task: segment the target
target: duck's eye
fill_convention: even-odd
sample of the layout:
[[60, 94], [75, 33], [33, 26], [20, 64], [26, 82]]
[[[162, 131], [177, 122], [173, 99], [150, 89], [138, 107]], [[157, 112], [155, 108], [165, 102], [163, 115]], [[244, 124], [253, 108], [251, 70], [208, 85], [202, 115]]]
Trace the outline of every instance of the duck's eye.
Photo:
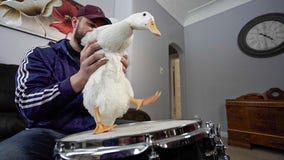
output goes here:
[[146, 13], [143, 13], [143, 16], [146, 16]]

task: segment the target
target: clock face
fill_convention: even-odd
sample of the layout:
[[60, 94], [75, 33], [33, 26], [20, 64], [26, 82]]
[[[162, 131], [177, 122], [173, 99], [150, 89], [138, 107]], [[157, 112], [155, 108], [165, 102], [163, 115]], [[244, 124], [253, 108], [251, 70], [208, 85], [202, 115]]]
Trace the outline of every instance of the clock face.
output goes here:
[[255, 57], [268, 57], [276, 55], [284, 52], [284, 14], [278, 13], [272, 13], [264, 15], [255, 18], [247, 23], [242, 29], [239, 34], [238, 41], [239, 46], [242, 51], [248, 55]]
[[262, 51], [269, 50], [278, 46], [284, 42], [284, 24], [280, 22], [276, 21], [266, 21], [256, 25], [249, 30], [246, 37], [246, 42], [250, 48], [251, 47], [253, 49]]

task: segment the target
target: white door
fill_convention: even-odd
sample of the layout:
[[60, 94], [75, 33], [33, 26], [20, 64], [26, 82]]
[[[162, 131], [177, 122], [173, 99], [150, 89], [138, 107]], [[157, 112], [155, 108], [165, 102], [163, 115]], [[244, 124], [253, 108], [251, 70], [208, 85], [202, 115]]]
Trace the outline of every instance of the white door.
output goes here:
[[178, 54], [177, 53], [175, 54], [170, 54], [170, 80], [171, 98], [171, 118], [174, 119], [180, 119], [182, 118], [181, 107], [181, 96], [180, 77], [180, 62]]

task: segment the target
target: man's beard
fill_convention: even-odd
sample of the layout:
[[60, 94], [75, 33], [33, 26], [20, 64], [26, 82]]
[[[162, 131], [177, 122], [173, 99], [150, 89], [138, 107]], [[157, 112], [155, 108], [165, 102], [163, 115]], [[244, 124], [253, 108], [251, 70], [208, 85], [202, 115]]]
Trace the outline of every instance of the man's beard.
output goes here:
[[81, 45], [81, 41], [84, 36], [83, 33], [78, 30], [78, 28], [76, 28], [76, 30], [74, 32], [74, 38], [76, 42], [77, 42], [79, 47], [82, 49], [85, 47]]

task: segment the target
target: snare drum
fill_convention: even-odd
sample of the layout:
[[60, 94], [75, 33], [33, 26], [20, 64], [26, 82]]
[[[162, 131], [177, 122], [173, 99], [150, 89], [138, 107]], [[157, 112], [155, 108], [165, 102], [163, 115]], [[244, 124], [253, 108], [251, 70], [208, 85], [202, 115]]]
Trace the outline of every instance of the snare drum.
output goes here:
[[119, 125], [109, 132], [93, 135], [92, 130], [71, 135], [58, 140], [55, 147], [55, 151], [57, 160], [78, 160], [85, 159], [83, 160], [98, 159], [119, 159], [124, 160], [133, 159], [137, 160], [141, 159], [145, 160], [149, 159], [174, 160], [204, 160], [208, 157], [207, 153], [215, 152], [215, 145], [210, 136], [210, 128], [201, 126], [201, 120], [165, 120], [161, 121], [148, 121]]

